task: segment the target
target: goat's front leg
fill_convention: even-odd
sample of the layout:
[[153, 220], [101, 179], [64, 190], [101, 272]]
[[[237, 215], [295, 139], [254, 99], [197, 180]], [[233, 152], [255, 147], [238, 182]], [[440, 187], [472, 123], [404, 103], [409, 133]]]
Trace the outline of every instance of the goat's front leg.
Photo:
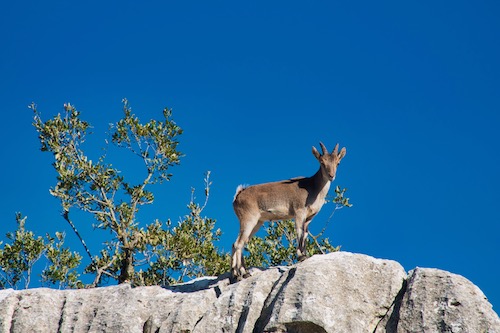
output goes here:
[[297, 215], [295, 219], [295, 223], [297, 236], [297, 253], [298, 261], [302, 261], [306, 259], [307, 258], [306, 247], [307, 231], [307, 227], [310, 221], [306, 221], [305, 217], [302, 215]]

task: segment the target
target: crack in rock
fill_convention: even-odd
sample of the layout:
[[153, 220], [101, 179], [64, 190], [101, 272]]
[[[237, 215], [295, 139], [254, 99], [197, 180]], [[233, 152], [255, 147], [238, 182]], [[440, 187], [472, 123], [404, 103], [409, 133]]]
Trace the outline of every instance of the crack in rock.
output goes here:
[[384, 329], [385, 327], [385, 333], [396, 333], [399, 321], [400, 311], [401, 306], [404, 296], [407, 291], [408, 284], [407, 279], [404, 279], [401, 288], [390, 306], [385, 314], [381, 318], [372, 332], [375, 333], [379, 332], [379, 325], [385, 322]]
[[64, 296], [63, 303], [60, 312], [60, 316], [58, 324], [57, 332], [60, 333], [62, 332], [62, 328], [65, 316], [65, 309], [67, 302], [67, 297]]
[[253, 333], [258, 333], [263, 332], [266, 326], [267, 326], [271, 319], [273, 312], [279, 313], [280, 305], [277, 305], [278, 300], [283, 297], [283, 293], [287, 286], [289, 282], [294, 276], [296, 272], [297, 268], [293, 267], [283, 274], [282, 274], [281, 278], [276, 281], [271, 290], [266, 300], [262, 309], [261, 314], [255, 324], [254, 328]]

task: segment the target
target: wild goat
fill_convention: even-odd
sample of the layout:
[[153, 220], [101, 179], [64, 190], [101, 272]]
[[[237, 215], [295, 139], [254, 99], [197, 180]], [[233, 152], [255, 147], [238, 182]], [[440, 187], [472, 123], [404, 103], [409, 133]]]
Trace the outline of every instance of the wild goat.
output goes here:
[[334, 151], [330, 154], [321, 141], [322, 155], [314, 146], [311, 151], [320, 164], [319, 170], [311, 177], [300, 177], [282, 181], [267, 183], [246, 187], [238, 186], [233, 202], [233, 208], [240, 222], [240, 230], [237, 239], [232, 248], [231, 271], [233, 281], [237, 281], [250, 276], [245, 267], [242, 250], [251, 237], [255, 234], [265, 221], [273, 221], [294, 218], [297, 236], [297, 253], [299, 262], [307, 258], [305, 249], [309, 223], [320, 210], [323, 205], [331, 183], [335, 177], [337, 168], [341, 160], [346, 155], [346, 147], [338, 152], [339, 144], [335, 146]]

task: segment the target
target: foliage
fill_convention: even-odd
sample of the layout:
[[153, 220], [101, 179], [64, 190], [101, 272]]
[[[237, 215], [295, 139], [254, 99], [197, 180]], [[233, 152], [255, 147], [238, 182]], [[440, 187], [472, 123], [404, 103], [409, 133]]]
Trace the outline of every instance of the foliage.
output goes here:
[[157, 284], [169, 284], [183, 282], [187, 278], [193, 278], [208, 275], [218, 275], [228, 271], [230, 259], [229, 254], [221, 252], [215, 247], [214, 242], [218, 241], [222, 233], [220, 229], [215, 230], [215, 220], [200, 215], [208, 202], [209, 184], [209, 172], [205, 180], [206, 186], [205, 190], [206, 198], [203, 207], [194, 202], [193, 194], [188, 205], [189, 213], [175, 226], [168, 220], [163, 230], [161, 223], [157, 221], [148, 227], [155, 230], [150, 233], [155, 235], [148, 244], [151, 248], [148, 252], [154, 255], [156, 261], [151, 261], [147, 270], [138, 272], [138, 283], [146, 285]]
[[46, 245], [45, 257], [47, 258], [49, 265], [41, 272], [42, 282], [51, 285], [56, 285], [60, 288], [79, 288], [83, 287], [83, 283], [79, 279], [80, 275], [77, 271], [82, 258], [80, 254], [76, 252], [72, 252], [67, 248], [63, 248], [65, 237], [64, 233], [56, 232], [55, 238], [47, 235], [48, 242]]
[[31, 231], [25, 230], [26, 217], [22, 217], [21, 213], [17, 213], [15, 218], [19, 228], [14, 232], [9, 232], [5, 235], [10, 242], [5, 244], [0, 250], [0, 288], [28, 288], [30, 284], [34, 265], [44, 256], [48, 259], [48, 264], [42, 272], [42, 281], [51, 284], [59, 284], [59, 287], [76, 287], [79, 285], [78, 278], [79, 276], [74, 269], [79, 265], [81, 258], [77, 253], [71, 252], [66, 248], [63, 247], [64, 243], [64, 234], [57, 232], [55, 238], [47, 235], [45, 239], [41, 236], [37, 236]]
[[20, 214], [16, 214], [16, 221], [18, 225], [18, 229], [14, 232], [10, 232], [6, 234], [8, 240], [12, 241], [12, 243], [7, 243], [0, 251], [0, 263], [2, 276], [0, 278], [0, 283], [2, 287], [18, 288], [19, 282], [24, 281], [24, 289], [29, 287], [33, 265], [38, 261], [43, 254], [45, 247], [44, 241], [42, 237], [35, 237], [33, 232], [25, 230], [26, 217], [23, 218]]

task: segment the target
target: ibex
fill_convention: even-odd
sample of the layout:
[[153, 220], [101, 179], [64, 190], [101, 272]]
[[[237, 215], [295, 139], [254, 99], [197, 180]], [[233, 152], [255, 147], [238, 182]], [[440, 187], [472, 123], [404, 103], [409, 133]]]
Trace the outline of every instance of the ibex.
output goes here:
[[314, 216], [318, 213], [323, 205], [331, 183], [335, 177], [337, 168], [341, 160], [346, 155], [346, 147], [338, 152], [339, 144], [335, 146], [334, 151], [330, 154], [321, 141], [322, 155], [314, 146], [311, 151], [320, 164], [319, 170], [311, 177], [301, 177], [275, 182], [267, 183], [246, 187], [238, 186], [233, 202], [233, 208], [240, 222], [240, 230], [237, 239], [232, 248], [231, 271], [233, 281], [237, 281], [250, 276], [244, 264], [242, 250], [251, 237], [255, 234], [265, 221], [274, 221], [294, 218], [297, 236], [297, 255], [299, 261], [303, 261], [307, 256], [305, 248], [309, 225]]

